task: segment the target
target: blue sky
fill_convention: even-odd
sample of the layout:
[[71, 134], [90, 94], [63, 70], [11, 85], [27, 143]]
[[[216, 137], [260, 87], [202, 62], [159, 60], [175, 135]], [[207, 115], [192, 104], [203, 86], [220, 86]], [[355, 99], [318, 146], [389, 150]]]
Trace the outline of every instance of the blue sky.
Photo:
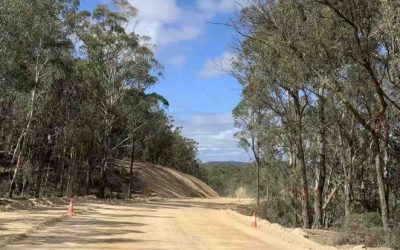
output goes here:
[[[184, 135], [195, 140], [199, 143], [199, 159], [204, 162], [226, 160], [248, 161], [250, 155], [238, 148], [237, 141], [232, 137], [235, 132], [231, 112], [240, 99], [241, 88], [235, 80], [221, 71], [220, 68], [229, 67], [229, 62], [232, 58], [232, 51], [231, 46], [237, 38], [236, 34], [226, 26], [211, 24], [209, 22], [227, 22], [240, 12], [240, 6], [244, 6], [247, 0], [129, 0], [131, 4], [139, 9], [139, 15], [130, 21], [127, 28], [137, 33], [151, 37], [156, 56], [164, 67], [164, 76], [150, 91], [159, 93], [168, 99], [170, 105], [168, 113], [174, 117], [176, 126], [182, 126]], [[109, 0], [82, 0], [81, 9], [91, 10], [99, 3], [107, 4]]]

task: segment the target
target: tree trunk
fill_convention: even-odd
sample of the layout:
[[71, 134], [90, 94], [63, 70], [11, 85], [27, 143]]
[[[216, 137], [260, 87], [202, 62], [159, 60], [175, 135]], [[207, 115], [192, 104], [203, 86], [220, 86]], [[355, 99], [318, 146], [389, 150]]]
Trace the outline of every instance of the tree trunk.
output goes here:
[[45, 180], [44, 189], [43, 196], [45, 196], [47, 191], [47, 186], [49, 174], [49, 170], [50, 164], [49, 162], [47, 168], [46, 172], [46, 176]]
[[345, 204], [345, 215], [346, 221], [348, 220], [351, 213], [351, 180], [349, 175], [345, 174], [344, 185]]
[[256, 202], [257, 208], [257, 213], [258, 211], [260, 200], [260, 164], [261, 163], [257, 162], [257, 204]]
[[27, 119], [28, 119], [27, 123], [20, 136], [17, 143], [13, 156], [11, 163], [12, 164], [14, 163], [15, 157], [18, 150], [19, 149], [18, 157], [12, 180], [11, 180], [9, 192], [9, 197], [12, 198], [13, 189], [15, 186], [15, 182], [16, 178], [20, 165], [21, 158], [24, 152], [25, 147], [26, 143], [26, 137], [31, 125], [33, 117], [35, 99], [36, 97], [36, 88], [38, 80], [38, 76], [37, 75], [35, 84], [33, 89], [31, 93], [30, 108]]
[[70, 162], [68, 165], [67, 179], [66, 184], [66, 195], [68, 196], [70, 192], [70, 185], [71, 173], [71, 169], [72, 167]]
[[22, 197], [25, 197], [25, 191], [26, 185], [26, 181], [24, 180], [23, 182], [22, 189], [21, 193]]
[[15, 190], [15, 184], [16, 178], [20, 164], [21, 158], [21, 151], [17, 159], [17, 162], [13, 175], [10, 185], [9, 192], [9, 198], [12, 199], [14, 188]]
[[323, 226], [323, 219], [322, 208], [324, 188], [326, 175], [326, 135], [325, 112], [324, 90], [322, 86], [319, 91], [318, 107], [319, 109], [318, 113], [319, 117], [319, 130], [317, 142], [319, 151], [318, 160], [318, 165], [316, 169], [316, 177], [315, 192], [314, 209], [315, 215], [314, 217], [313, 228], [318, 229]]
[[377, 178], [377, 182], [379, 195], [380, 199], [380, 204], [381, 212], [383, 227], [386, 232], [389, 230], [389, 213], [388, 204], [386, 199], [385, 180], [384, 181], [383, 164], [384, 166], [383, 160], [380, 149], [379, 139], [378, 139], [375, 134], [374, 138], [374, 148], [375, 166]]
[[106, 171], [107, 161], [107, 157], [104, 157], [101, 168], [100, 179], [101, 179], [100, 182], [101, 182], [100, 185], [99, 195], [101, 199], [104, 199], [105, 197], [106, 179]]
[[39, 163], [38, 169], [38, 173], [36, 182], [37, 184], [35, 193], [35, 197], [38, 198], [39, 198], [40, 194], [42, 180], [43, 168], [42, 164]]
[[65, 163], [64, 159], [61, 159], [61, 165], [60, 180], [60, 197], [64, 196], [63, 195], [64, 185], [64, 175], [65, 167]]
[[[24, 152], [24, 145], [20, 146], [22, 141], [23, 144], [26, 144], [26, 138], [27, 134], [29, 131], [33, 118], [34, 111], [35, 105], [35, 101], [37, 92], [37, 88], [39, 83], [40, 73], [40, 68], [38, 64], [38, 56], [37, 58], [35, 70], [35, 77], [34, 84], [33, 88], [31, 92], [30, 105], [30, 109], [27, 116], [27, 123], [20, 136], [17, 143], [13, 156], [11, 163], [11, 165], [13, 164], [19, 147], [20, 147], [19, 153], [18, 156], [17, 164], [14, 171], [13, 177], [11, 181], [10, 186], [9, 197], [12, 198], [13, 188], [15, 188], [15, 182], [17, 174], [19, 169], [20, 163], [21, 158]], [[41, 45], [41, 41], [40, 41], [40, 47]]]
[[85, 195], [89, 195], [90, 189], [91, 172], [92, 166], [92, 162], [90, 158], [88, 161], [88, 163], [86, 172], [85, 191]]
[[296, 161], [298, 165], [297, 168], [301, 178], [300, 188], [300, 192], [302, 211], [303, 228], [310, 228], [309, 207], [308, 191], [308, 187], [306, 167], [304, 152], [303, 144], [302, 129], [302, 114], [300, 102], [298, 95], [296, 91], [296, 95], [293, 96], [297, 123], [297, 128], [294, 129], [295, 133], [295, 140], [297, 152], [296, 153]]
[[301, 182], [300, 191], [301, 197], [302, 211], [303, 227], [306, 228], [310, 228], [309, 210], [308, 189], [307, 180], [306, 167], [303, 148], [302, 141], [302, 137], [303, 136], [299, 135], [296, 143], [298, 152], [297, 157], [297, 162], [299, 165], [299, 169], [301, 176]]
[[[101, 199], [105, 199], [106, 181], [106, 173], [108, 156], [110, 151], [109, 152], [110, 146], [109, 139], [109, 135], [111, 132], [111, 123], [110, 121], [109, 123], [107, 119], [106, 120], [107, 127], [103, 135], [103, 143], [104, 149], [103, 147], [104, 156], [102, 162], [100, 176], [100, 182], [99, 195]], [[107, 118], [108, 113], [106, 112], [107, 113], [103, 116]]]
[[[383, 165], [383, 176], [385, 184], [385, 197], [387, 205], [389, 203], [390, 185], [389, 167], [390, 165], [388, 148], [389, 146], [390, 134], [389, 136], [390, 131], [389, 122], [387, 115], [383, 118], [383, 124], [384, 122], [383, 129], [383, 141], [382, 145]], [[390, 212], [388, 208], [388, 210], [388, 215]]]
[[256, 208], [257, 212], [258, 212], [260, 197], [260, 169], [261, 163], [260, 156], [258, 152], [258, 146], [256, 146], [256, 143], [255, 135], [252, 135], [251, 142], [252, 140], [252, 148], [253, 154], [255, 158], [256, 162], [256, 173], [257, 177], [256, 182]]
[[132, 142], [131, 157], [130, 166], [129, 175], [130, 179], [129, 186], [129, 199], [133, 198], [132, 197], [133, 187], [133, 172], [134, 156], [134, 145], [135, 141], [132, 137]]
[[70, 154], [71, 161], [68, 172], [67, 190], [66, 194], [70, 197], [72, 197], [74, 193], [73, 190], [75, 178], [75, 172], [77, 156], [77, 151], [76, 149], [75, 151], [73, 146], [71, 149], [71, 156]]

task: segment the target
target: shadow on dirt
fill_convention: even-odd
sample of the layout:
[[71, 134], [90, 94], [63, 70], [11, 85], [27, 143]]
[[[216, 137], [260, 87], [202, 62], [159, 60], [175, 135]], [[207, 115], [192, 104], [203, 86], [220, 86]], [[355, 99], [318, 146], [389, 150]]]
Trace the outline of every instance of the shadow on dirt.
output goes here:
[[[144, 202], [143, 203], [118, 201], [113, 204], [90, 204], [90, 210], [81, 216], [72, 218], [53, 226], [49, 227], [40, 233], [34, 233], [23, 238], [15, 242], [11, 248], [17, 247], [26, 249], [39, 248], [44, 245], [55, 245], [59, 248], [69, 249], [73, 246], [78, 246], [84, 248], [90, 248], [90, 244], [102, 245], [106, 248], [118, 243], [135, 243], [140, 242], [138, 234], [153, 233], [141, 227], [149, 224], [135, 222], [135, 218], [149, 218], [172, 219], [175, 217], [167, 216], [158, 216], [157, 212], [162, 209], [169, 209], [173, 210], [190, 208], [219, 209], [226, 209], [232, 205], [228, 203], [214, 202], [211, 199], [204, 202], [188, 199], [186, 200], [168, 200]], [[5, 225], [20, 222], [17, 217], [9, 221], [2, 220], [0, 224], [1, 229]], [[38, 213], [34, 213], [34, 216], [40, 215], [44, 217], [43, 211], [37, 210]], [[51, 212], [62, 213], [62, 209], [58, 209]], [[148, 214], [140, 214], [146, 212]], [[151, 212], [150, 216], [147, 212]]]

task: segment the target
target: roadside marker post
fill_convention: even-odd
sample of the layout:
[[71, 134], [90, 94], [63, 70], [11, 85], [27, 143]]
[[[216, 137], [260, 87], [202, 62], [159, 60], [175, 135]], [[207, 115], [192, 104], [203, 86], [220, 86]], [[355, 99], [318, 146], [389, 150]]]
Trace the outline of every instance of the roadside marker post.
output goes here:
[[67, 215], [70, 217], [72, 217], [74, 213], [74, 209], [73, 206], [75, 202], [76, 201], [72, 198], [71, 197], [69, 204], [68, 210], [67, 211]]
[[257, 224], [256, 211], [252, 211], [252, 214], [250, 215], [252, 215], [254, 219], [250, 224], [250, 226], [255, 227], [257, 227]]

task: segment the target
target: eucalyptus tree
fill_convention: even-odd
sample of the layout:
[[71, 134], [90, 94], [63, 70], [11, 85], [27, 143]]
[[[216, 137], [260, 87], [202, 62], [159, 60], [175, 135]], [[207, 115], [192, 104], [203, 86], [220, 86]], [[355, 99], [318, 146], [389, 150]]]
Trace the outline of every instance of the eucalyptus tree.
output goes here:
[[118, 142], [114, 149], [126, 147], [130, 147], [130, 157], [129, 180], [128, 193], [131, 198], [134, 182], [133, 166], [136, 159], [137, 161], [136, 155], [137, 147], [135, 146], [142, 136], [149, 132], [148, 129], [154, 123], [154, 119], [153, 115], [155, 111], [161, 110], [161, 104], [163, 108], [167, 108], [169, 104], [167, 100], [161, 96], [155, 93], [146, 94], [143, 90], [133, 88], [126, 91], [122, 101], [121, 113], [120, 117], [124, 117], [124, 121], [122, 122], [124, 129]]
[[[302, 169], [307, 169], [304, 163], [308, 162], [315, 169], [314, 216], [314, 227], [320, 227], [323, 220], [324, 200], [329, 201], [331, 196], [326, 193], [331, 183], [326, 171], [327, 165], [334, 166], [337, 154], [343, 170], [346, 218], [350, 215], [353, 179], [357, 171], [364, 171], [364, 167], [374, 165], [383, 229], [388, 230], [389, 207], [391, 175], [397, 171], [391, 167], [398, 152], [393, 119], [397, 119], [399, 111], [398, 86], [398, 34], [399, 24], [398, 19], [399, 5], [394, 1], [356, 1], [316, 0], [298, 1], [286, 0], [273, 2], [260, 0], [253, 2], [243, 10], [240, 19], [231, 25], [243, 36], [240, 49], [239, 60], [236, 69], [244, 87], [243, 96], [252, 103], [260, 103], [275, 113], [291, 134], [296, 146], [297, 163], [303, 165]], [[314, 152], [308, 145], [317, 145], [318, 158], [314, 164], [312, 155], [305, 155]], [[317, 137], [301, 136], [311, 128], [316, 129]], [[314, 112], [318, 115], [308, 118], [312, 122], [302, 123], [304, 117]], [[304, 226], [308, 224], [305, 215], [303, 217]], [[303, 171], [303, 176], [308, 177], [307, 171]], [[335, 139], [334, 133], [340, 133]], [[318, 125], [313, 127], [312, 121]], [[305, 188], [309, 184], [303, 182]]]
[[139, 36], [133, 33], [129, 34], [124, 27], [127, 25], [127, 18], [115, 12], [110, 11], [106, 6], [99, 5], [91, 14], [87, 12], [80, 14], [80, 24], [77, 28], [77, 35], [83, 43], [82, 49], [85, 53], [87, 60], [87, 66], [93, 76], [92, 88], [90, 89], [91, 101], [95, 103], [96, 110], [101, 116], [100, 122], [101, 124], [98, 141], [102, 146], [101, 190], [100, 191], [101, 197], [104, 197], [106, 181], [106, 170], [113, 146], [110, 137], [115, 124], [121, 119], [116, 112], [126, 92], [126, 88], [135, 88], [143, 90], [152, 85], [156, 82], [156, 78], [150, 74], [150, 70], [158, 65], [151, 51], [145, 46], [141, 45]]
[[[389, 105], [398, 110], [398, 104], [393, 98], [392, 88], [388, 84], [389, 75], [387, 69], [391, 67], [395, 57], [389, 57], [385, 51], [389, 52], [392, 48], [386, 48], [387, 44], [393, 44], [385, 40], [380, 34], [382, 29], [381, 24], [382, 15], [380, 10], [384, 3], [380, 2], [361, 1], [341, 3], [337, 1], [311, 1], [309, 9], [313, 9], [313, 16], [318, 17], [311, 20], [309, 27], [313, 35], [304, 38], [322, 51], [316, 58], [324, 65], [329, 65], [329, 70], [319, 68], [320, 72], [329, 78], [329, 87], [331, 91], [351, 112], [357, 120], [370, 134], [372, 141], [372, 152], [374, 160], [383, 225], [386, 231], [388, 227], [388, 217], [389, 175], [390, 161], [388, 152], [390, 128], [389, 121]], [[336, 32], [331, 32], [332, 28]], [[319, 36], [314, 35], [318, 32]], [[322, 16], [326, 18], [317, 18]]]
[[[249, 102], [244, 99], [235, 107], [232, 113], [235, 121], [235, 127], [240, 130], [234, 135], [239, 141], [239, 146], [247, 151], [251, 151], [257, 166], [256, 183], [257, 191], [256, 198], [257, 210], [260, 203], [260, 171], [262, 167], [267, 167], [268, 163], [271, 159], [266, 159], [266, 154], [271, 155], [274, 148], [273, 141], [271, 134], [273, 130], [273, 117], [265, 110], [260, 106], [256, 106], [252, 103]], [[271, 138], [266, 138], [267, 134]]]
[[[290, 134], [295, 146], [291, 152], [295, 154], [298, 174], [301, 182], [300, 189], [298, 190], [301, 202], [303, 226], [308, 228], [310, 224], [307, 171], [306, 161], [304, 153], [303, 126], [304, 113], [309, 104], [309, 94], [308, 87], [309, 77], [305, 68], [298, 57], [292, 55], [290, 48], [284, 47], [289, 42], [285, 36], [286, 32], [282, 27], [273, 26], [277, 23], [284, 25], [286, 21], [283, 16], [271, 18], [270, 16], [260, 14], [255, 5], [244, 12], [243, 21], [245, 28], [254, 32], [242, 43], [242, 65], [238, 64], [237, 68], [239, 71], [244, 69], [246, 74], [236, 74], [243, 79], [241, 81], [244, 85], [244, 95], [248, 96], [249, 100], [265, 107], [275, 114]], [[288, 27], [292, 33], [300, 32], [299, 27], [295, 26]], [[263, 23], [263, 26], [255, 26], [259, 23]]]
[[68, 1], [4, 1], [2, 4], [4, 23], [5, 25], [10, 24], [4, 31], [3, 36], [4, 41], [2, 51], [6, 51], [14, 50], [10, 55], [11, 64], [5, 65], [6, 75], [2, 82], [7, 82], [17, 95], [19, 99], [19, 105], [22, 105], [24, 114], [24, 123], [15, 141], [13, 139], [13, 154], [11, 165], [15, 165], [13, 177], [10, 184], [9, 194], [10, 198], [15, 187], [15, 181], [22, 162], [28, 149], [33, 126], [36, 119], [36, 113], [41, 111], [39, 109], [53, 83], [59, 80], [63, 77], [60, 67], [62, 61], [71, 49], [71, 44], [64, 29], [63, 22], [63, 17], [69, 10], [74, 11], [74, 6], [71, 10], [67, 7], [76, 5]]
[[[148, 88], [154, 85], [160, 76], [161, 67], [154, 57], [148, 39], [127, 31], [128, 18], [134, 17], [138, 11], [125, 0], [111, 1], [113, 12], [106, 5], [101, 5], [91, 12], [78, 12], [79, 0], [35, 1], [6, 0], [0, 3], [0, 54], [1, 58], [0, 77], [0, 164], [3, 168], [0, 192], [7, 191], [11, 197], [15, 189], [18, 194], [39, 196], [52, 194], [65, 195], [97, 194], [101, 197], [105, 196], [106, 188], [124, 190], [126, 169], [124, 165], [115, 163], [130, 156], [131, 160], [145, 160], [167, 165], [193, 173], [196, 169], [196, 144], [182, 136], [181, 131], [174, 126], [172, 119], [166, 115], [167, 100], [155, 93], [149, 93]], [[129, 188], [133, 186], [131, 166]]]

